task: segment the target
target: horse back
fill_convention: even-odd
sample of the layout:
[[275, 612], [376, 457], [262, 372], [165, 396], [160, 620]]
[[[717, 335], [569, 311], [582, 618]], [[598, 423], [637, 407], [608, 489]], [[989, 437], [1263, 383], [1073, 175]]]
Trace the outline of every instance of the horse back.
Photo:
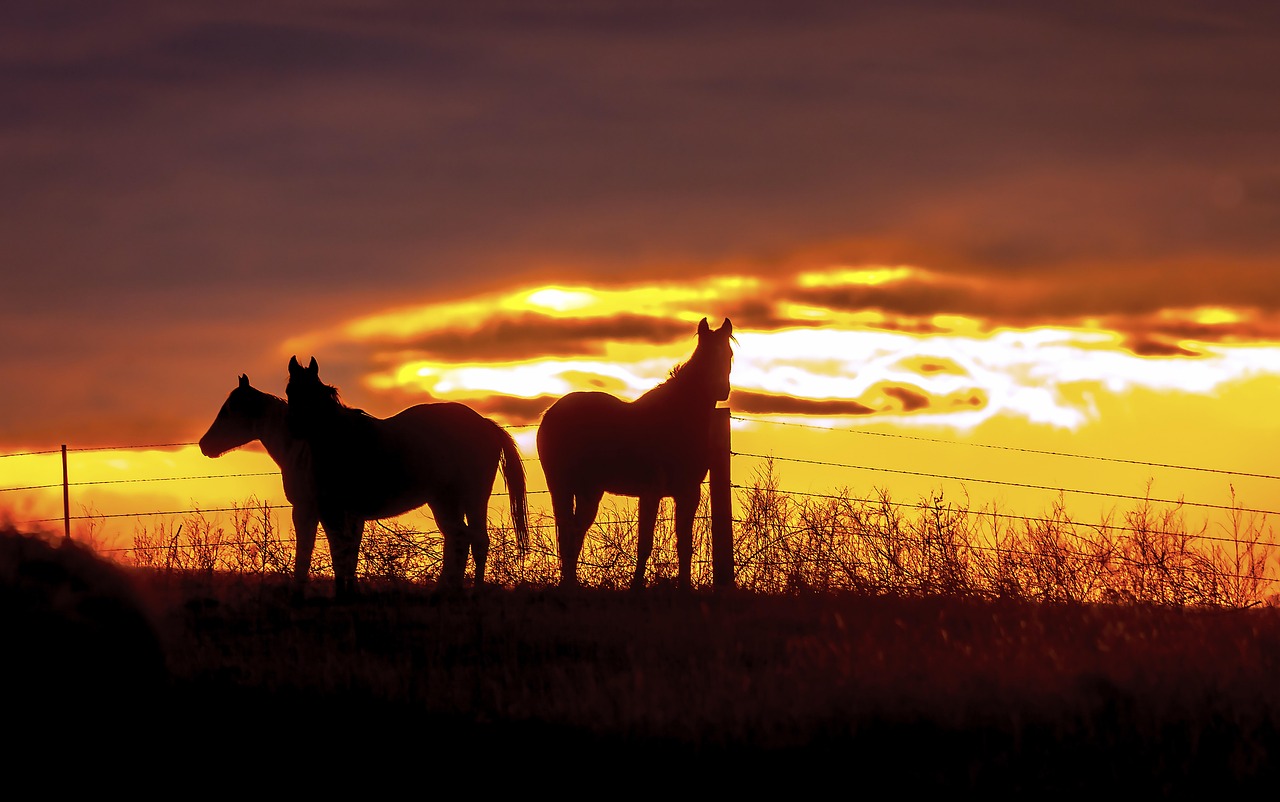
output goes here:
[[392, 517], [425, 504], [490, 493], [499, 463], [503, 430], [496, 423], [464, 405], [450, 401], [412, 406], [386, 419], [360, 414], [339, 419], [323, 438], [312, 441], [312, 467], [321, 504], [340, 505], [368, 519]]
[[454, 402], [438, 402], [412, 406], [379, 423], [380, 439], [388, 453], [399, 456], [409, 471], [433, 474], [438, 481], [445, 481], [452, 475], [463, 475], [464, 481], [479, 472], [493, 473], [500, 448], [502, 428], [465, 404]]
[[548, 483], [566, 487], [594, 487], [624, 495], [659, 494], [668, 496], [701, 483], [709, 468], [709, 415], [672, 414], [669, 410], [638, 405], [599, 391], [578, 391], [563, 396], [545, 412], [537, 434], [539, 456]]

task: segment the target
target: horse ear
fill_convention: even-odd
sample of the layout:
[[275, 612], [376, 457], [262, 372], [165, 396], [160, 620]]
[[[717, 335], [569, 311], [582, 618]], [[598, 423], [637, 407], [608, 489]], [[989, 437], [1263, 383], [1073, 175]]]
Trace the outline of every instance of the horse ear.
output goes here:
[[245, 388], [249, 387], [249, 381], [246, 374], [240, 374], [239, 379], [239, 388]]
[[289, 371], [291, 374], [301, 369], [301, 365], [297, 360], [295, 355], [291, 357], [289, 364]]
[[708, 321], [705, 316], [700, 322], [698, 326], [698, 334], [701, 335], [706, 334], [709, 330], [709, 326]]
[[728, 336], [732, 335], [733, 326], [729, 318], [725, 317], [721, 327], [719, 331]]
[[309, 363], [308, 370], [313, 373], [318, 373], [318, 367], [317, 362], [314, 356], [312, 356]]

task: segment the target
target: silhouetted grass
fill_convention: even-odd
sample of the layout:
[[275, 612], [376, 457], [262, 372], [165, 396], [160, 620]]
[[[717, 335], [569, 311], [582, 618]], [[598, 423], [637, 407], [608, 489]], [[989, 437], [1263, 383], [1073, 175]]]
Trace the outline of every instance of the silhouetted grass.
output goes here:
[[[1084, 603], [1144, 603], [1179, 606], [1248, 607], [1277, 598], [1274, 575], [1267, 574], [1277, 549], [1269, 523], [1235, 503], [1215, 529], [1189, 527], [1181, 505], [1146, 501], [1097, 524], [1074, 521], [1060, 496], [1043, 514], [1021, 515], [939, 496], [908, 503], [897, 502], [883, 489], [864, 499], [843, 488], [826, 495], [793, 495], [781, 491], [771, 462], [766, 462], [749, 486], [738, 490], [739, 517], [734, 522], [735, 585], [762, 594], [851, 592], [874, 595], [919, 596], [941, 595]], [[225, 520], [196, 513], [179, 522], [136, 529], [133, 549], [117, 557], [128, 564], [157, 568], [288, 576], [292, 565], [292, 538], [281, 536], [273, 511], [251, 498]], [[427, 583], [439, 576], [442, 540], [426, 513], [368, 525], [359, 564], [361, 577]], [[510, 522], [499, 508], [494, 512], [487, 579], [501, 587], [551, 587], [560, 580], [554, 528], [549, 512], [531, 509], [529, 552], [518, 551]], [[602, 589], [627, 588], [636, 558], [635, 501], [608, 496], [583, 548], [578, 574], [585, 585]], [[676, 575], [675, 541], [668, 499], [659, 518], [648, 573], [649, 585], [669, 584]], [[694, 588], [713, 587], [709, 518], [704, 513], [695, 526]], [[321, 537], [312, 570], [316, 579], [331, 579], [328, 550]]]

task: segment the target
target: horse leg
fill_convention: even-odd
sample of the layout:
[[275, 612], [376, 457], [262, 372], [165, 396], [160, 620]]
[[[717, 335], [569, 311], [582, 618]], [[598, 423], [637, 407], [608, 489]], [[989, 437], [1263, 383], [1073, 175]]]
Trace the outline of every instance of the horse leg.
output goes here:
[[689, 589], [691, 585], [691, 568], [693, 549], [693, 527], [700, 498], [700, 487], [695, 487], [692, 492], [674, 497], [678, 566], [677, 588]]
[[577, 581], [577, 577], [571, 577], [564, 555], [568, 554], [568, 545], [571, 541], [570, 529], [573, 525], [573, 492], [565, 489], [552, 480], [553, 476], [547, 476], [547, 490], [552, 497], [552, 517], [556, 518], [556, 551], [561, 561], [561, 587], [568, 587]]
[[335, 580], [335, 599], [341, 601], [351, 600], [356, 592], [356, 575], [359, 549], [365, 521], [344, 512], [335, 514], [328, 518], [322, 518], [329, 540]]
[[439, 583], [441, 587], [459, 588], [464, 584], [465, 566], [470, 546], [470, 537], [466, 527], [463, 514], [460, 509], [439, 504], [430, 505], [438, 527], [443, 535], [443, 548], [441, 573]]
[[567, 525], [557, 528], [562, 571], [561, 586], [574, 587], [579, 584], [577, 572], [578, 564], [586, 533], [595, 520], [603, 494], [603, 490], [591, 490], [584, 493], [579, 492], [572, 495], [573, 512], [567, 515]]
[[558, 554], [561, 562], [561, 587], [576, 586], [576, 555], [569, 561], [573, 539], [572, 531], [576, 526], [573, 505], [573, 493], [550, 481], [548, 487], [551, 497], [556, 533]]
[[314, 511], [300, 509], [298, 506], [294, 506], [292, 514], [296, 543], [294, 577], [294, 591], [300, 595], [309, 580], [309, 574], [317, 535], [318, 519]]
[[349, 536], [351, 544], [348, 570], [350, 595], [354, 597], [358, 591], [357, 582], [358, 560], [366, 522], [363, 518], [357, 518], [353, 516], [347, 522], [350, 532]]
[[471, 551], [474, 562], [474, 587], [479, 588], [483, 586], [490, 543], [490, 538], [487, 527], [488, 505], [489, 500], [487, 496], [481, 499], [473, 499], [468, 506], [466, 529], [468, 530]]
[[631, 583], [631, 589], [636, 590], [642, 589], [645, 584], [645, 575], [647, 562], [652, 552], [656, 520], [660, 504], [660, 497], [655, 495], [643, 495], [639, 497], [638, 514], [638, 541], [637, 560], [635, 570]]

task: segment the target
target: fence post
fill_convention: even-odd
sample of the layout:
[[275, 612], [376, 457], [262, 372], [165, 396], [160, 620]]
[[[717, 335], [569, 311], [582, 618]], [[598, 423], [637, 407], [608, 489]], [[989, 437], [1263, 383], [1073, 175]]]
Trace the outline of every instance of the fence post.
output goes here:
[[732, 502], [730, 472], [731, 441], [730, 408], [716, 408], [713, 413], [711, 432], [710, 491], [709, 499], [711, 511], [711, 546], [712, 550], [713, 586], [718, 589], [735, 587], [732, 527]]
[[69, 541], [71, 537], [69, 511], [69, 487], [68, 482], [67, 449], [66, 444], [61, 444], [61, 450], [63, 481], [64, 528], [64, 539]]

